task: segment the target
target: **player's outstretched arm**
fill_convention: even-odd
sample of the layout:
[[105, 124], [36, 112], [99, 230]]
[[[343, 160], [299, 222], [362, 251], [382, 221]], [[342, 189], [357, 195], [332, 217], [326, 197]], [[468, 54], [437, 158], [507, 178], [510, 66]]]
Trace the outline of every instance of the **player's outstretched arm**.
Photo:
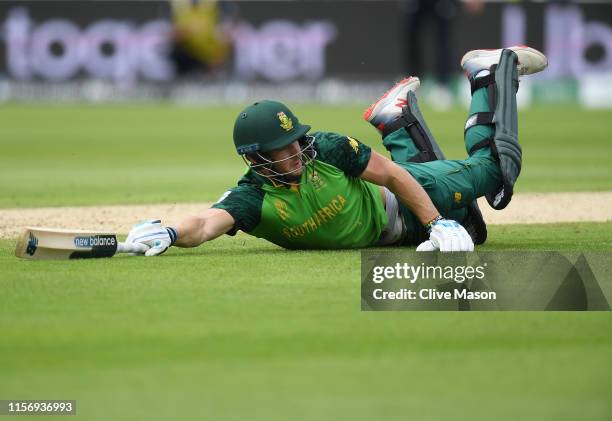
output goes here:
[[145, 256], [155, 256], [160, 255], [173, 245], [181, 247], [195, 247], [207, 241], [212, 240], [229, 231], [234, 225], [234, 218], [225, 210], [211, 208], [205, 211], [202, 215], [186, 217], [173, 227], [163, 226], [161, 220], [153, 220], [141, 222], [133, 227], [126, 240], [126, 244], [138, 244], [146, 246]]
[[235, 222], [233, 217], [225, 210], [212, 208], [207, 210], [201, 216], [190, 216], [185, 218], [178, 223], [175, 228], [177, 232], [177, 239], [174, 245], [181, 247], [195, 247], [200, 245], [205, 242], [210, 241], [226, 233], [233, 227]]
[[362, 174], [361, 178], [381, 186], [387, 187], [403, 203], [413, 212], [430, 233], [430, 239], [420, 245], [416, 251], [431, 251], [435, 250], [446, 251], [472, 251], [474, 247], [473, 241], [465, 229], [458, 222], [442, 218], [431, 199], [421, 185], [413, 178], [411, 174], [384, 156], [373, 151], [367, 167]]

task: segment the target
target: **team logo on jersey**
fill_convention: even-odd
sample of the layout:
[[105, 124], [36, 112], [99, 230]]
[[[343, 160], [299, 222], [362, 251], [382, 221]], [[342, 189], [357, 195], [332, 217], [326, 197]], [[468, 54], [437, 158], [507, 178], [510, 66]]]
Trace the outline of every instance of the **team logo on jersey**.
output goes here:
[[359, 152], [359, 145], [358, 141], [351, 137], [347, 136], [347, 137], [349, 144], [352, 148], [357, 155]]
[[286, 221], [289, 217], [288, 207], [286, 202], [282, 200], [276, 200], [274, 204], [278, 215], [283, 221]]
[[309, 176], [309, 181], [317, 191], [326, 185], [317, 172], [313, 170], [313, 171]]
[[456, 203], [460, 203], [462, 198], [462, 194], [459, 192], [455, 192], [454, 195], [454, 200]]
[[293, 129], [293, 123], [291, 119], [283, 112], [282, 111], [278, 113], [277, 114], [277, 115], [281, 123], [280, 126], [282, 128], [286, 131], [289, 131]]

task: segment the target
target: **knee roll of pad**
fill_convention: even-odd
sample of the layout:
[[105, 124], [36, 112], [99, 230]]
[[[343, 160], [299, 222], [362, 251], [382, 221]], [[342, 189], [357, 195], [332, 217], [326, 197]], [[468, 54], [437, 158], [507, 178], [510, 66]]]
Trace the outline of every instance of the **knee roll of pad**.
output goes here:
[[481, 87], [486, 87], [492, 112], [474, 114], [467, 119], [465, 131], [478, 124], [491, 124], [495, 126], [495, 132], [493, 138], [486, 139], [473, 146], [469, 153], [471, 155], [477, 150], [484, 147], [490, 146], [494, 157], [499, 161], [503, 182], [498, 192], [486, 196], [488, 203], [495, 209], [500, 210], [506, 207], [512, 198], [514, 185], [521, 171], [522, 157], [522, 150], [518, 140], [518, 129], [516, 95], [518, 84], [517, 56], [513, 51], [505, 49], [502, 52], [499, 64], [491, 67], [489, 75], [471, 81], [472, 93]]

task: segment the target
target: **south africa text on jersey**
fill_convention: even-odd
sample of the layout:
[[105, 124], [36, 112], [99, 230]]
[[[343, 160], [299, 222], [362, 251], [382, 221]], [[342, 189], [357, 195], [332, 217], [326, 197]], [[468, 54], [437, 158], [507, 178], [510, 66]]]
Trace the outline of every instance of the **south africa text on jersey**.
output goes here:
[[333, 199], [325, 206], [319, 209], [310, 216], [306, 221], [301, 224], [290, 227], [285, 227], [282, 231], [284, 236], [290, 239], [304, 236], [304, 235], [315, 231], [320, 228], [320, 226], [334, 219], [342, 210], [347, 202], [346, 198], [339, 194], [337, 197]]

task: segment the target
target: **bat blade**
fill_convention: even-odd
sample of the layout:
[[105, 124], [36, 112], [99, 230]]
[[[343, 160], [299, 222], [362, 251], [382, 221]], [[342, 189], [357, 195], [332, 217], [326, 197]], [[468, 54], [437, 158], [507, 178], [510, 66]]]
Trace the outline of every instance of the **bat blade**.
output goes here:
[[14, 252], [17, 257], [36, 260], [43, 259], [70, 259], [111, 257], [117, 253], [118, 243], [115, 233], [101, 232], [58, 229], [34, 227], [27, 227], [19, 238]]

